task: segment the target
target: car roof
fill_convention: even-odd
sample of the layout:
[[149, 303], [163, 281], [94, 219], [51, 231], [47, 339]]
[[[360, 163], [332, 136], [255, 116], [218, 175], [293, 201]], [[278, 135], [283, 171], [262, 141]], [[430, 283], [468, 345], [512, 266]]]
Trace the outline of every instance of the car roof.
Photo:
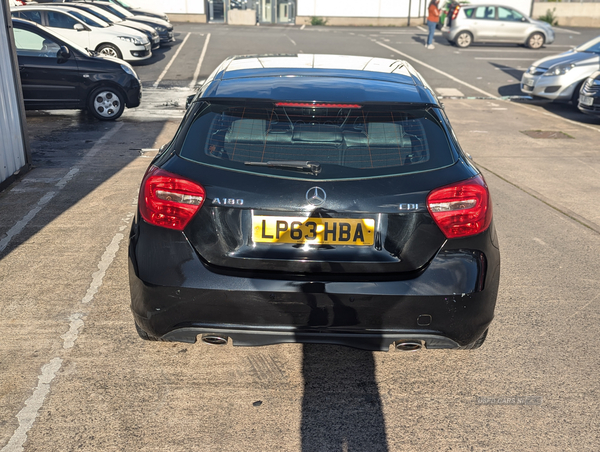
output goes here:
[[44, 27], [32, 21], [26, 19], [15, 17], [10, 18], [12, 19], [13, 24], [18, 24], [38, 28], [44, 31], [48, 30]]
[[[247, 55], [230, 57], [221, 64], [202, 87], [198, 97], [203, 98], [260, 99], [267, 100], [347, 102], [395, 102], [439, 105], [436, 97], [431, 89], [413, 67], [407, 61], [390, 59], [359, 56], [308, 54], [280, 54], [278, 55]], [[303, 77], [302, 83], [298, 83], [298, 77]]]

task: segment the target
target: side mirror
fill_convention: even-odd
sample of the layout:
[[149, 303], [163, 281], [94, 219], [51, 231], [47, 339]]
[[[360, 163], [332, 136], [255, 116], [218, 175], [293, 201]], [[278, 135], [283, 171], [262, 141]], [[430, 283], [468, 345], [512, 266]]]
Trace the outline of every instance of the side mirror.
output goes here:
[[85, 29], [85, 28], [82, 24], [78, 23], [73, 26], [73, 28], [77, 31], [84, 31]]
[[61, 46], [57, 53], [58, 62], [64, 62], [70, 58], [71, 54], [69, 48], [65, 46]]

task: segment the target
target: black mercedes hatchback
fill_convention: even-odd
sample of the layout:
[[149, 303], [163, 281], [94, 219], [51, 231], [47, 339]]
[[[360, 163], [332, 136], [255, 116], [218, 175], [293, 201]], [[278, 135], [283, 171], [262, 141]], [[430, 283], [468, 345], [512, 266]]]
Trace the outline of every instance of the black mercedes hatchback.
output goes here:
[[231, 57], [217, 68], [194, 97], [173, 140], [162, 148], [148, 169], [141, 184], [138, 213], [131, 228], [129, 251], [131, 306], [139, 335], [146, 340], [195, 342], [198, 337], [212, 344], [261, 345], [290, 342], [336, 344], [371, 350], [439, 348], [473, 349], [482, 345], [493, 317], [499, 283], [500, 259], [489, 191], [485, 180], [460, 147], [441, 105], [423, 78], [405, 61], [363, 57], [300, 54]]

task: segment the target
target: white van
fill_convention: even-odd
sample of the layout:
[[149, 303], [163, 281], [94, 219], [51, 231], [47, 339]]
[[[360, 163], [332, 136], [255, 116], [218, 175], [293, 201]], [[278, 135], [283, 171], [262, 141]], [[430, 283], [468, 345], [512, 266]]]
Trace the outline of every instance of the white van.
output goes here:
[[147, 59], [152, 55], [150, 42], [145, 34], [132, 29], [117, 25], [112, 26], [91, 14], [65, 6], [27, 5], [29, 6], [15, 7], [11, 8], [12, 16], [30, 20], [46, 27], [82, 47], [128, 61], [137, 61]]

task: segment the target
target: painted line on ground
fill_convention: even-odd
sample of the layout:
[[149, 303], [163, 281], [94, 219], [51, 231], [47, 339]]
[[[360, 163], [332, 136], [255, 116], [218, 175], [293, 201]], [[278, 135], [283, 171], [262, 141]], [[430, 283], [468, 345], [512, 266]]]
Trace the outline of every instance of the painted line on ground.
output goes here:
[[80, 160], [78, 164], [70, 169], [68, 173], [64, 176], [55, 184], [56, 190], [46, 192], [31, 210], [12, 227], [8, 231], [5, 236], [0, 242], [0, 254], [4, 251], [14, 237], [16, 237], [42, 209], [50, 201], [55, 197], [80, 170], [90, 158], [92, 158], [107, 141], [120, 130], [124, 123], [120, 122], [115, 124], [113, 128], [101, 137], [87, 154]]
[[572, 34], [580, 35], [582, 33], [573, 30], [562, 28], [556, 28], [555, 26], [554, 30], [557, 32], [569, 34], [569, 33]]
[[23, 445], [27, 439], [27, 434], [33, 425], [39, 414], [39, 411], [43, 404], [50, 390], [50, 384], [54, 379], [62, 364], [62, 358], [55, 358], [41, 368], [41, 373], [38, 377], [38, 383], [32, 395], [25, 401], [25, 405], [17, 415], [19, 425], [7, 444], [2, 448], [0, 452], [23, 452]]
[[[19, 425], [6, 445], [2, 448], [0, 452], [20, 452], [24, 450], [23, 446], [27, 440], [27, 435], [33, 426], [39, 415], [40, 410], [44, 403], [46, 398], [50, 391], [51, 385], [62, 366], [63, 358], [56, 356], [41, 368], [37, 386], [30, 397], [26, 400], [24, 406], [16, 416]], [[130, 211], [121, 221], [119, 232], [114, 235], [110, 243], [106, 248], [98, 264], [98, 270], [92, 274], [92, 280], [86, 293], [79, 305], [85, 305], [91, 302], [103, 282], [106, 271], [114, 261], [121, 242], [125, 237], [124, 232], [133, 217], [134, 212]], [[68, 350], [72, 348], [78, 338], [87, 316], [86, 312], [75, 312], [69, 318], [69, 330], [62, 336], [63, 342], [63, 350]]]
[[[495, 96], [455, 77], [415, 58], [407, 54], [385, 44], [377, 41], [373, 41], [377, 44], [395, 52], [423, 66], [448, 78], [454, 81], [470, 88], [478, 92], [483, 94], [487, 97], [502, 100], [510, 100], [508, 99], [503, 99], [498, 96]], [[518, 102], [512, 102], [513, 104], [518, 105], [531, 111], [547, 116], [555, 118], [576, 126], [578, 126], [599, 132], [600, 132], [600, 128], [571, 120], [549, 112], [543, 112]]]
[[208, 45], [211, 35], [211, 33], [208, 33], [201, 54], [196, 68], [194, 73], [192, 81], [189, 86], [190, 89], [192, 89], [196, 86], [200, 72], [203, 61], [205, 57]]
[[296, 42], [287, 35], [285, 35], [292, 43], [295, 47], [297, 45]]
[[[488, 49], [480, 48], [482, 49], [472, 48], [468, 48], [466, 49], [457, 49], [456, 52], [482, 52], [487, 53], [491, 52], [502, 53], [528, 53], [532, 55], [533, 51], [524, 49]], [[536, 53], [557, 53], [557, 51], [549, 50], [537, 50]]]
[[394, 48], [378, 41], [373, 41], [377, 44], [388, 49], [393, 51], [398, 54], [417, 63], [454, 81], [468, 87], [473, 90], [478, 92], [488, 97], [496, 98], [497, 96], [487, 92], [457, 78], [428, 64]]
[[158, 86], [177, 57], [182, 49], [189, 38], [192, 32], [188, 32], [186, 36], [173, 56], [163, 71], [159, 76], [157, 80], [153, 85], [154, 88], [158, 87]]
[[306, 26], [304, 23], [300, 28], [300, 30], [304, 30]]
[[517, 60], [529, 61], [536, 60], [533, 58], [517, 58], [519, 57], [511, 58], [506, 58], [488, 57], [474, 57], [475, 60], [510, 60], [508, 61]]
[[426, 33], [430, 32], [429, 31], [429, 30], [421, 26], [417, 26], [416, 28]]

